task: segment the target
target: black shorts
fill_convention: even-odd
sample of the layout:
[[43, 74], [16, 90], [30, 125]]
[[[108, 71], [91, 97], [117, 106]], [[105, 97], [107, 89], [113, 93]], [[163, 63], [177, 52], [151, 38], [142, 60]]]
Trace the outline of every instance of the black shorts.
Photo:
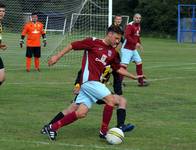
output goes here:
[[3, 69], [4, 67], [3, 61], [2, 60], [0, 56], [0, 69]]
[[114, 93], [118, 95], [122, 95], [123, 94], [122, 89], [122, 78], [120, 74], [115, 71], [112, 72], [113, 76], [113, 85]]
[[27, 47], [26, 52], [26, 57], [32, 58], [31, 57], [33, 56], [39, 58], [41, 57], [41, 47]]

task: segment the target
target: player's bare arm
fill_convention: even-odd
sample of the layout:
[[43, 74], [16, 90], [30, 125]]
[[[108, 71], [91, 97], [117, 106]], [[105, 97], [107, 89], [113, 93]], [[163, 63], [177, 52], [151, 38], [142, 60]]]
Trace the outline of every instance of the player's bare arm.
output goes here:
[[143, 51], [143, 46], [139, 43], [136, 44], [136, 49], [139, 50]]
[[68, 45], [66, 46], [68, 47], [66, 47], [61, 51], [55, 55], [50, 58], [48, 62], [49, 67], [50, 66], [54, 64], [63, 56], [67, 53], [72, 50], [72, 45], [70, 44]]
[[127, 70], [122, 67], [116, 71], [118, 72], [118, 73], [132, 79], [137, 80], [139, 78], [143, 77], [143, 75], [140, 75], [136, 76], [128, 72]]

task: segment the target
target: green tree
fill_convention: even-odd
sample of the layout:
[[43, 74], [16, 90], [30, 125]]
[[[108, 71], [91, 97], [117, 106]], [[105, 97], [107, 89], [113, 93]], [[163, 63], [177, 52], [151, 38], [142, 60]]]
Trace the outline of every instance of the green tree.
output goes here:
[[157, 1], [151, 0], [140, 0], [138, 7], [134, 10], [142, 14], [143, 18], [143, 24], [142, 22], [143, 28], [143, 30], [146, 32], [155, 32], [163, 34], [168, 34], [175, 35], [177, 28], [177, 1], [163, 0], [155, 0]]
[[177, 30], [177, 7], [178, 1], [164, 0], [114, 0], [113, 2], [113, 6], [114, 14], [129, 15], [131, 19], [135, 13], [140, 13], [142, 16], [142, 30], [147, 33], [156, 33], [161, 35], [166, 34], [171, 35], [175, 35]]

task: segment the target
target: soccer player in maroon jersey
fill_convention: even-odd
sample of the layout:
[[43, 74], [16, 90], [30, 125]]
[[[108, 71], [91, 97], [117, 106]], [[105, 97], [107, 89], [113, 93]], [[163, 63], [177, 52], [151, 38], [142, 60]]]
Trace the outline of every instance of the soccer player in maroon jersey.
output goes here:
[[[143, 48], [141, 44], [140, 37], [141, 29], [140, 25], [141, 19], [141, 15], [138, 13], [136, 13], [133, 18], [133, 21], [129, 23], [126, 27], [125, 32], [125, 40], [121, 49], [121, 63], [124, 68], [128, 68], [127, 67], [130, 62], [135, 62], [136, 66], [136, 69], [137, 75], [143, 75], [142, 62], [142, 60], [137, 50], [143, 50]], [[143, 79], [144, 78], [139, 78], [138, 81], [138, 86], [147, 86], [150, 84]]]
[[[120, 101], [118, 108], [116, 111], [117, 117], [117, 127], [121, 129], [123, 132], [127, 132], [132, 130], [134, 127], [134, 125], [130, 124], [131, 123], [125, 124], [126, 114], [126, 107], [127, 103], [126, 99], [122, 96], [123, 92], [122, 91], [122, 81], [123, 77], [119, 73], [114, 70], [114, 71], [108, 67], [108, 71], [106, 70], [104, 70], [108, 72], [103, 73], [106, 76], [102, 77], [105, 78], [105, 81], [102, 82], [105, 83], [109, 80], [111, 73], [113, 76], [113, 89], [115, 96], [118, 101]], [[82, 71], [81, 69], [78, 73], [75, 83], [74, 92], [74, 94], [78, 94], [79, 93], [80, 85], [80, 78]], [[117, 15], [114, 17], [114, 21], [112, 25], [120, 27], [123, 32], [123, 27], [121, 23], [122, 23], [122, 17], [121, 15]], [[116, 48], [116, 50], [118, 53], [121, 47], [124, 41], [123, 37], [122, 37], [120, 42]], [[57, 119], [63, 117], [64, 113], [68, 111], [63, 111], [56, 115], [61, 117], [57, 117]], [[103, 101], [97, 101], [98, 104], [102, 104]], [[56, 120], [55, 118], [54, 121]], [[41, 132], [43, 132], [42, 130]], [[56, 116], [55, 117], [56, 119]]]
[[69, 44], [61, 51], [57, 54], [51, 57], [48, 62], [49, 66], [54, 64], [64, 55], [72, 50], [84, 50], [84, 53], [82, 61], [82, 70], [81, 83], [82, 83], [80, 91], [74, 103], [77, 104], [77, 107], [73, 108], [73, 110], [69, 112], [60, 120], [54, 123], [49, 125], [44, 128], [50, 140], [55, 140], [57, 135], [57, 130], [62, 127], [66, 125], [70, 124], [79, 119], [86, 117], [87, 114], [93, 103], [97, 103], [97, 100], [102, 100], [106, 103], [104, 107], [102, 124], [101, 126], [100, 133], [105, 136], [108, 130], [109, 123], [111, 119], [114, 106], [118, 104], [117, 100], [115, 98], [104, 84], [100, 82], [100, 78], [106, 66], [111, 65], [114, 70], [123, 75], [133, 79], [137, 79], [144, 76], [135, 76], [131, 74], [126, 70], [120, 66], [120, 61], [117, 55], [115, 48], [120, 41], [121, 37], [123, 33], [119, 27], [115, 26], [110, 26], [107, 31], [107, 34], [104, 39], [87, 38], [81, 41], [76, 41]]

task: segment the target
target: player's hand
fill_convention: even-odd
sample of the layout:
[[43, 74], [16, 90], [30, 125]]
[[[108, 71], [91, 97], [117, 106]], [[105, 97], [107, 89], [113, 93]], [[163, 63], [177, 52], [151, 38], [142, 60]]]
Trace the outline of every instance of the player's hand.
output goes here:
[[46, 39], [44, 37], [43, 42], [43, 46], [46, 47], [47, 43]]
[[55, 55], [51, 57], [48, 61], [48, 65], [50, 66], [56, 63], [58, 60], [59, 59], [58, 56]]
[[146, 76], [144, 75], [137, 75], [137, 79], [141, 78], [146, 79]]
[[23, 47], [24, 41], [23, 39], [20, 39], [19, 43], [21, 48]]
[[136, 49], [139, 50], [143, 51], [143, 46], [139, 43], [136, 44]]
[[4, 44], [0, 44], [0, 49], [5, 50], [7, 49], [7, 46]]

